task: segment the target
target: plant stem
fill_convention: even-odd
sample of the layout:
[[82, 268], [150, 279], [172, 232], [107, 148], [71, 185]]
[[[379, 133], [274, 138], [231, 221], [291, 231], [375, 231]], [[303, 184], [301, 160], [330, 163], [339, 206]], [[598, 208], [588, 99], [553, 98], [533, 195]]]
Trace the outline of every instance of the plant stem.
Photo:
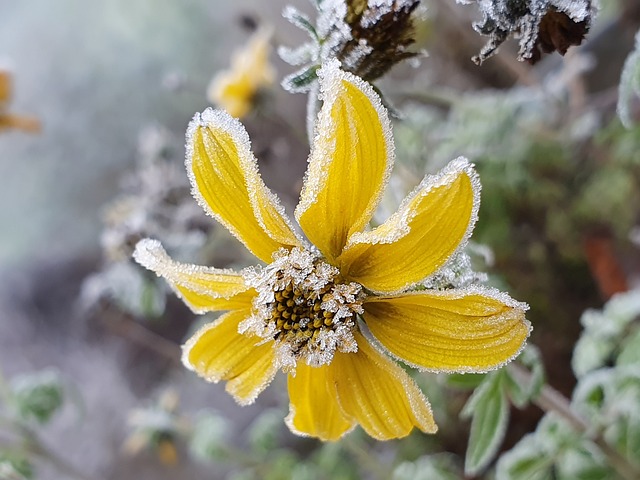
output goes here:
[[[587, 421], [572, 410], [570, 402], [567, 398], [555, 389], [547, 384], [545, 384], [537, 397], [533, 399], [533, 403], [546, 412], [553, 412], [559, 415], [569, 423], [573, 428], [579, 432], [584, 433], [591, 431], [590, 425]], [[606, 442], [599, 434], [595, 434], [591, 439], [593, 442], [607, 458], [610, 464], [619, 475], [626, 480], [634, 480], [638, 478], [640, 472], [623, 456]], [[525, 368], [513, 361], [508, 367], [513, 377], [520, 383], [529, 384], [531, 380], [531, 373]]]

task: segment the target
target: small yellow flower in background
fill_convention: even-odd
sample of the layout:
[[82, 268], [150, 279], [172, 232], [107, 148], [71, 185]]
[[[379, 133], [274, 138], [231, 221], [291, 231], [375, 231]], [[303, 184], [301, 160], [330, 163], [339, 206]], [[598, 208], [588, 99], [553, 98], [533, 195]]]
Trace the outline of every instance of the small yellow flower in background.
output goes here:
[[272, 84], [275, 78], [275, 71], [269, 60], [271, 49], [270, 41], [272, 34], [272, 29], [260, 29], [252, 36], [242, 50], [235, 52], [232, 58], [230, 69], [221, 72], [212, 79], [207, 91], [207, 96], [210, 101], [237, 118], [242, 118], [252, 109], [256, 95], [261, 88]]
[[34, 133], [40, 131], [41, 126], [39, 120], [34, 117], [14, 114], [9, 111], [8, 107], [12, 97], [12, 76], [10, 72], [0, 69], [0, 131], [12, 129], [19, 129], [27, 132]]
[[291, 410], [285, 422], [294, 433], [335, 441], [359, 424], [372, 437], [383, 440], [407, 436], [414, 427], [431, 434], [437, 430], [428, 401], [408, 374], [392, 358], [423, 370], [438, 372], [484, 372], [508, 362], [520, 352], [531, 328], [525, 317], [527, 306], [498, 291], [480, 286], [446, 290], [429, 290], [413, 288], [445, 265], [449, 258], [461, 251], [470, 236], [478, 213], [480, 184], [472, 165], [460, 157], [435, 176], [427, 176], [388, 220], [373, 230], [366, 229], [390, 176], [395, 154], [388, 115], [371, 85], [340, 69], [337, 61], [326, 64], [319, 72], [322, 103], [299, 205], [294, 215], [311, 245], [294, 230], [276, 196], [262, 182], [245, 128], [227, 113], [209, 109], [193, 118], [187, 133], [186, 165], [194, 197], [210, 215], [227, 227], [248, 249], [268, 265], [239, 272], [178, 263], [170, 259], [157, 240], [145, 239], [138, 243], [134, 256], [139, 263], [164, 277], [195, 312], [227, 310], [218, 320], [201, 328], [183, 347], [183, 363], [209, 382], [227, 381], [226, 390], [241, 404], [251, 404], [281, 368], [287, 375]]

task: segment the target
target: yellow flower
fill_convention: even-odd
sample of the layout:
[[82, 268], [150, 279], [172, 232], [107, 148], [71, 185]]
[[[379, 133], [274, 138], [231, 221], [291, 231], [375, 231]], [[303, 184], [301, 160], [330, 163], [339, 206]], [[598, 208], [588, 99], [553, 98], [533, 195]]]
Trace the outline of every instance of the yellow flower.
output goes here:
[[251, 110], [256, 95], [261, 87], [269, 85], [274, 81], [275, 72], [269, 61], [269, 55], [271, 51], [270, 39], [272, 34], [270, 29], [261, 29], [254, 34], [244, 48], [233, 55], [230, 69], [221, 72], [212, 79], [207, 91], [207, 96], [210, 101], [237, 118], [242, 118]]
[[169, 258], [158, 241], [147, 239], [136, 245], [135, 260], [165, 278], [195, 312], [229, 310], [215, 322], [201, 328], [183, 347], [183, 363], [209, 382], [226, 381], [226, 390], [241, 404], [250, 404], [282, 368], [287, 375], [291, 410], [285, 422], [294, 433], [335, 441], [358, 424], [377, 440], [407, 436], [414, 426], [427, 433], [437, 431], [429, 404], [413, 380], [392, 358], [423, 370], [438, 372], [484, 372], [508, 362], [520, 352], [531, 328], [523, 313], [528, 307], [495, 290], [479, 286], [439, 291], [415, 288], [465, 246], [477, 217], [480, 184], [472, 166], [464, 159], [455, 160], [436, 176], [427, 176], [387, 221], [372, 230], [366, 228], [386, 186], [395, 156], [388, 114], [370, 85], [331, 62], [319, 70], [322, 103], [308, 168], [295, 216], [310, 245], [294, 230], [276, 196], [262, 182], [245, 128], [225, 112], [209, 110], [195, 116], [188, 129], [186, 165], [196, 199], [209, 214], [228, 228], [249, 250], [268, 265], [238, 272], [177, 263]]

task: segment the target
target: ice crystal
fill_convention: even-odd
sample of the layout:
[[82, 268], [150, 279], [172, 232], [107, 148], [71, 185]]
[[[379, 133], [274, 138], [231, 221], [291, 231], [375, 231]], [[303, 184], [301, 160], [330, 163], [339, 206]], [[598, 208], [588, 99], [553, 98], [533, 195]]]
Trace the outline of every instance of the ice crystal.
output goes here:
[[482, 34], [490, 37], [488, 42], [472, 60], [479, 65], [494, 54], [502, 43], [512, 36], [520, 39], [519, 60], [535, 63], [541, 58], [542, 54], [557, 51], [564, 55], [570, 46], [579, 45], [590, 28], [595, 9], [592, 0], [475, 0], [484, 18], [473, 25], [475, 30]]
[[427, 279], [423, 284], [427, 289], [437, 289], [435, 290], [454, 288], [463, 288], [475, 284], [486, 282], [488, 278], [486, 274], [482, 272], [474, 272], [470, 256], [465, 252], [460, 252], [456, 255], [452, 256], [444, 266], [434, 274]]
[[363, 313], [362, 302], [362, 287], [356, 283], [340, 284], [340, 273], [338, 269], [322, 261], [317, 254], [305, 249], [295, 248], [290, 251], [283, 248], [274, 254], [273, 262], [265, 267], [255, 267], [244, 271], [245, 282], [257, 291], [251, 316], [239, 325], [240, 333], [257, 335], [266, 341], [274, 340], [278, 367], [293, 373], [298, 360], [304, 360], [308, 365], [317, 366], [330, 363], [336, 350], [343, 352], [354, 352], [358, 349], [352, 332], [356, 328], [355, 315]]

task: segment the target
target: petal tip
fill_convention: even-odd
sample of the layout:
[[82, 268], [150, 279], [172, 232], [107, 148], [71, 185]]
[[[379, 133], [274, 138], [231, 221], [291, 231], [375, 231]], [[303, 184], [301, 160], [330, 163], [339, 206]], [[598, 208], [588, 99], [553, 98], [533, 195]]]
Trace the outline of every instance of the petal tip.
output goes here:
[[158, 240], [149, 238], [145, 238], [138, 241], [133, 252], [132, 256], [136, 262], [149, 270], [155, 271], [162, 258], [168, 257], [167, 256], [166, 252]]

